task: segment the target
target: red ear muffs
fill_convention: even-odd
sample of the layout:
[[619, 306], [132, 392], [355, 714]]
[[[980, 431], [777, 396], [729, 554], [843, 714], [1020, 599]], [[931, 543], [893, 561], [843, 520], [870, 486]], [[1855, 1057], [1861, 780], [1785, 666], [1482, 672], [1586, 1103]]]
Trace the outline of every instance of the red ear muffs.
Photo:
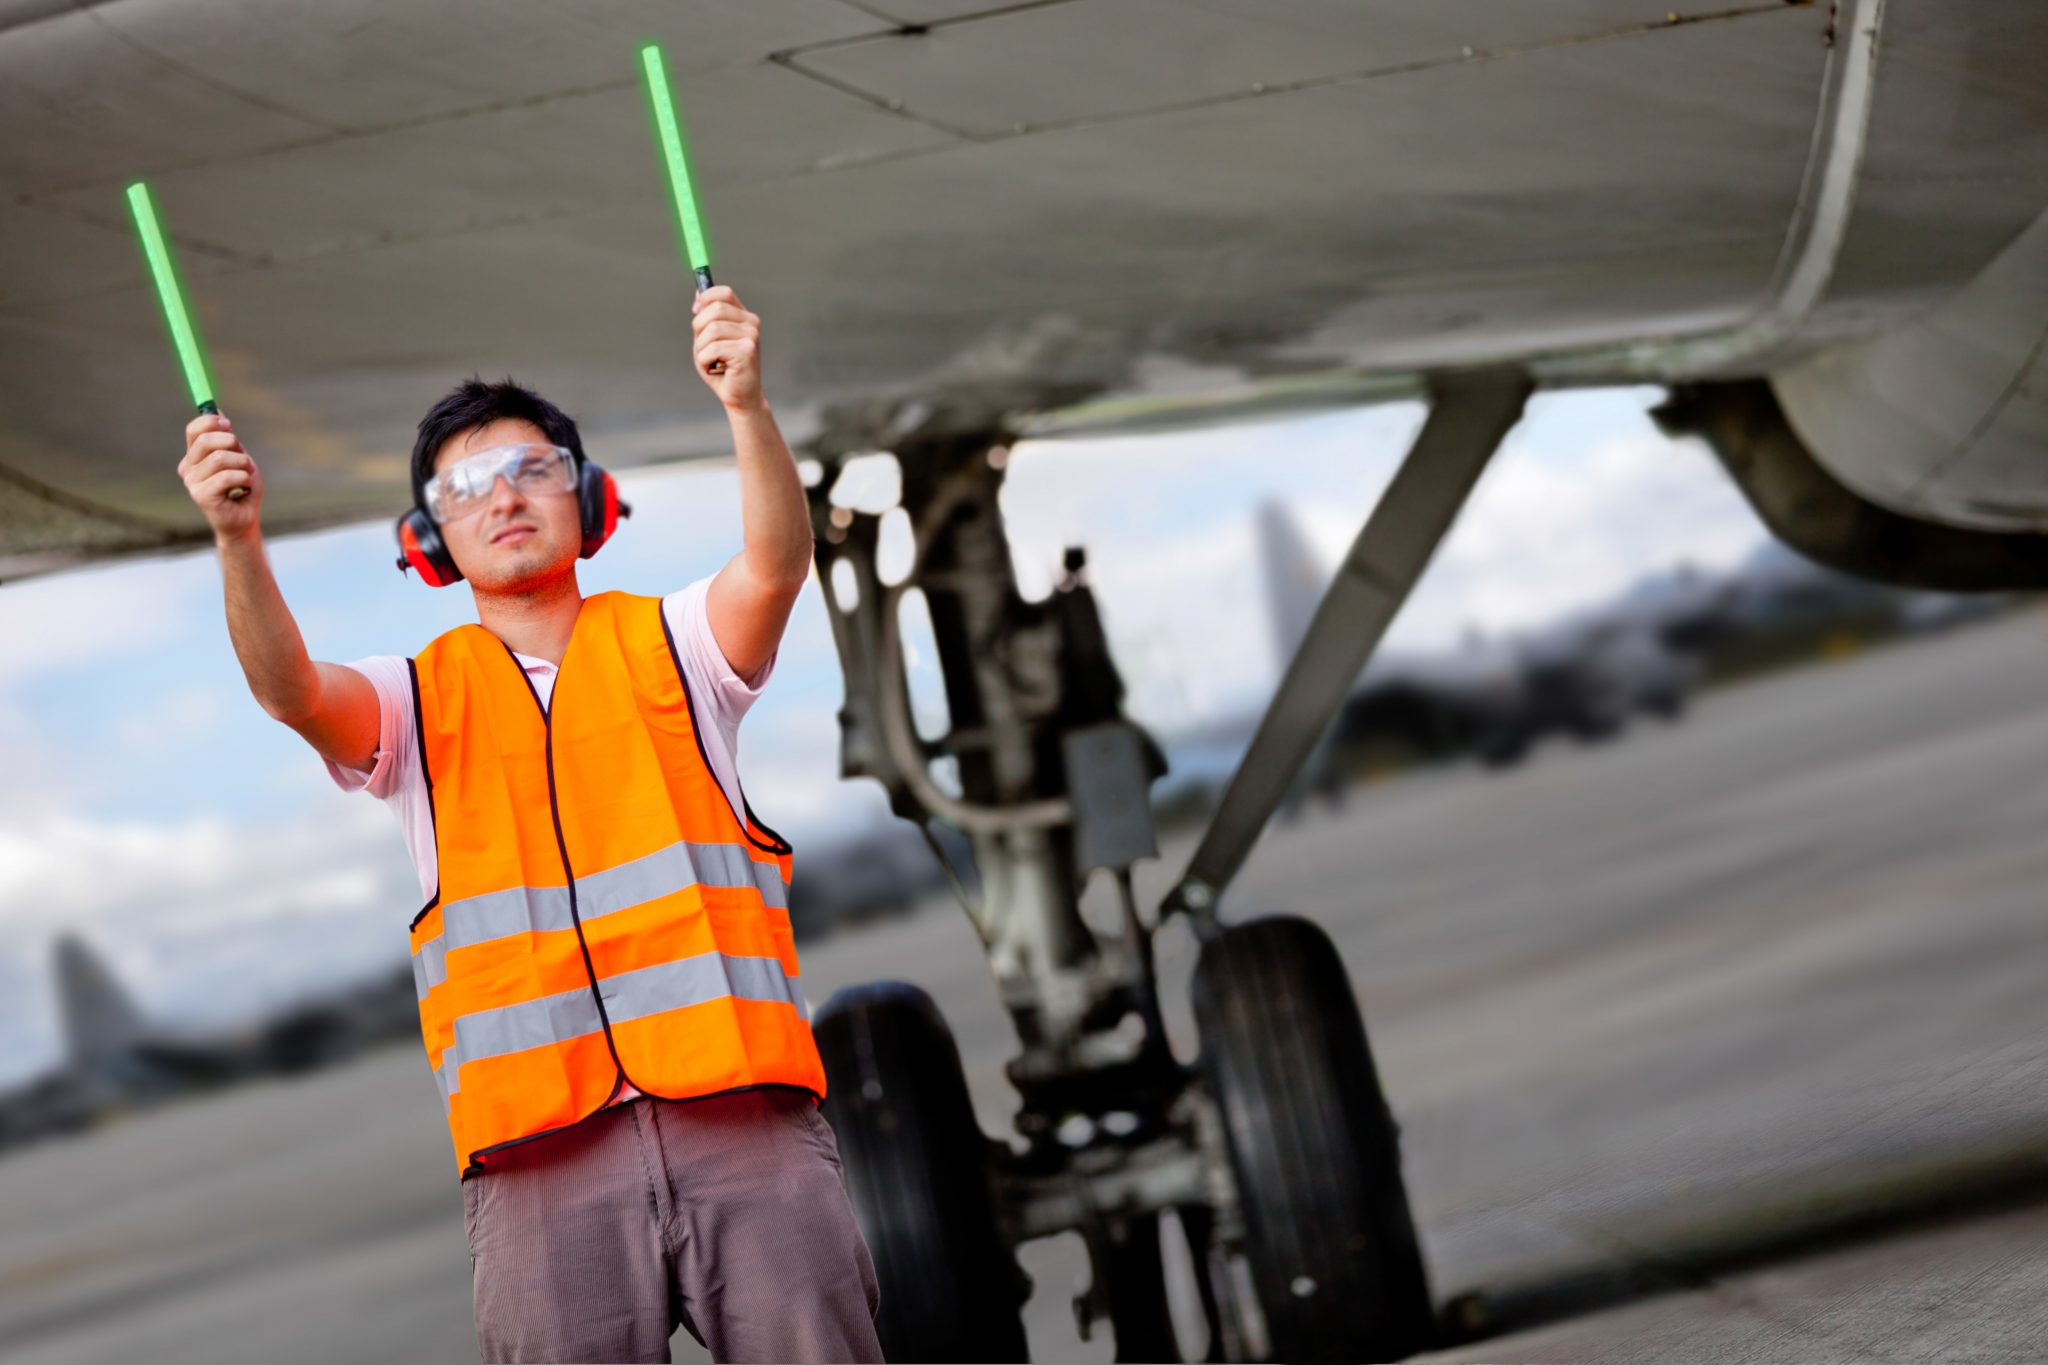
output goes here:
[[578, 493], [582, 535], [580, 558], [590, 558], [609, 540], [622, 517], [630, 516], [630, 507], [619, 499], [616, 483], [610, 474], [601, 467], [585, 459], [579, 467]]
[[422, 509], [415, 507], [406, 511], [397, 521], [396, 534], [401, 553], [396, 565], [402, 573], [409, 567], [416, 570], [427, 584], [434, 587], [447, 586], [461, 580], [462, 576], [430, 516]]
[[[417, 506], [406, 511], [397, 521], [396, 532], [401, 554], [396, 563], [401, 572], [414, 568], [431, 587], [449, 586], [463, 578], [430, 515]], [[609, 472], [585, 460], [579, 467], [578, 494], [581, 539], [580, 558], [590, 558], [609, 540], [621, 518], [630, 516], [630, 506], [620, 500], [616, 484]]]

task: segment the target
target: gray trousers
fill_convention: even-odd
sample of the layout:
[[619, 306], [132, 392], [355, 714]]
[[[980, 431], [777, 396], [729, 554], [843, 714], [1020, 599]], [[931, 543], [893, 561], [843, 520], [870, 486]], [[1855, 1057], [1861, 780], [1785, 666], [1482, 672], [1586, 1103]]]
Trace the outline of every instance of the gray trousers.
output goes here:
[[881, 1361], [873, 1318], [879, 1299], [875, 1271], [845, 1193], [835, 1138], [807, 1093], [786, 1086], [680, 1102], [637, 1098], [560, 1132], [493, 1153], [484, 1172], [461, 1181], [473, 1264], [474, 1312], [479, 1348], [485, 1361], [609, 1362], [670, 1361], [669, 1338], [680, 1323], [720, 1361]]

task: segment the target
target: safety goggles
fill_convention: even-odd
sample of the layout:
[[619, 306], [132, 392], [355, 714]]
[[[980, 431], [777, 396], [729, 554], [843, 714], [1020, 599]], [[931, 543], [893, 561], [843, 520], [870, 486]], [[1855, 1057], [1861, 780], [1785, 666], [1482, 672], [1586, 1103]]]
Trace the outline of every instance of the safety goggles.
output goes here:
[[478, 511], [488, 502], [498, 478], [502, 475], [512, 487], [524, 493], [569, 492], [577, 486], [574, 453], [561, 446], [527, 443], [494, 447], [469, 455], [438, 472], [425, 488], [426, 511], [442, 526]]

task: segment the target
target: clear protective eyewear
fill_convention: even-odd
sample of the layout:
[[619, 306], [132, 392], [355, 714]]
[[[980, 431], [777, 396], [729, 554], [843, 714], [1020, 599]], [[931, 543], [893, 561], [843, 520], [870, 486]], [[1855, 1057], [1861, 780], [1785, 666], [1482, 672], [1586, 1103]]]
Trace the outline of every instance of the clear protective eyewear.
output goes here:
[[526, 443], [494, 447], [469, 455], [438, 472], [425, 488], [426, 511], [442, 526], [478, 511], [488, 502], [498, 478], [502, 475], [512, 487], [524, 493], [569, 492], [576, 488], [575, 457], [569, 449], [550, 444]]

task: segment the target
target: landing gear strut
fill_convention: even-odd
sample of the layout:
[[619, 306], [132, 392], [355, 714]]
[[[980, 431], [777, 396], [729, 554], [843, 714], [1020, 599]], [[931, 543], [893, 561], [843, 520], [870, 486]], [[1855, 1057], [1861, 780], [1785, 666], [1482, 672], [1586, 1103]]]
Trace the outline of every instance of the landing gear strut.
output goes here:
[[[1035, 604], [1018, 595], [996, 497], [1008, 451], [994, 434], [906, 441], [896, 448], [912, 542], [908, 572], [885, 584], [877, 565], [884, 516], [832, 505], [841, 460], [826, 459], [811, 495], [818, 564], [845, 678], [841, 772], [882, 782], [895, 813], [918, 824], [957, 875], [942, 829], [966, 839], [973, 873], [955, 877], [1020, 1044], [1005, 1073], [1020, 1097], [1015, 1144], [989, 1140], [975, 1125], [952, 1039], [924, 993], [899, 982], [840, 991], [816, 1019], [850, 1193], [882, 1281], [881, 1341], [890, 1359], [1015, 1359], [1024, 1353], [1019, 1310], [1028, 1290], [1012, 1248], [1034, 1238], [1075, 1230], [1088, 1246], [1094, 1282], [1075, 1304], [1083, 1332], [1107, 1322], [1122, 1360], [1178, 1359], [1184, 1351], [1167, 1313], [1161, 1218], [1171, 1215], [1187, 1239], [1213, 1359], [1392, 1359], [1427, 1343], [1435, 1321], [1399, 1165], [1396, 1132], [1339, 956], [1311, 922], [1282, 916], [1224, 926], [1216, 903], [1528, 394], [1520, 374], [1485, 373], [1442, 380], [1423, 433], [1338, 574], [1184, 877], [1153, 914], [1132, 897], [1130, 867], [1156, 855], [1147, 792], [1166, 765], [1153, 740], [1121, 715], [1122, 690], [1077, 548], [1055, 593]], [[1161, 1020], [1150, 944], [1162, 921], [1186, 912], [1204, 941], [1193, 987], [1202, 1056], [1193, 1068], [1174, 1059]], [[898, 609], [908, 592], [924, 594], [943, 680], [951, 729], [927, 741], [912, 723]], [[1117, 932], [1092, 929], [1079, 914], [1079, 893], [1096, 869], [1112, 874], [1122, 903]]]

